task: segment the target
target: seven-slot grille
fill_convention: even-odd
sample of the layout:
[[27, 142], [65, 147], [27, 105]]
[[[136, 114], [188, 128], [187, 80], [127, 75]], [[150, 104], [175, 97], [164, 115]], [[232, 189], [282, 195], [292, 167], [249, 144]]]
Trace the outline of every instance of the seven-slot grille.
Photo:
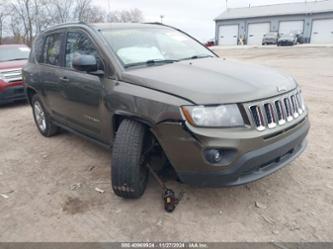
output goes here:
[[283, 95], [277, 98], [272, 99], [249, 105], [250, 115], [257, 130], [262, 131], [267, 128], [272, 129], [279, 125], [281, 126], [298, 118], [302, 116], [306, 109], [305, 107], [304, 100], [299, 90], [289, 94]]
[[4, 78], [5, 82], [12, 83], [12, 82], [21, 81], [22, 79], [22, 70], [21, 68], [17, 68], [15, 69], [9, 69], [4, 71], [0, 71], [1, 74]]

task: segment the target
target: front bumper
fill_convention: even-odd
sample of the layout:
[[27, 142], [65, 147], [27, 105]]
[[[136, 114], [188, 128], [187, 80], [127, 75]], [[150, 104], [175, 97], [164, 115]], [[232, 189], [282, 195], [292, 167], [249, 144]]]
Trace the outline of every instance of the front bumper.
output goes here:
[[280, 41], [277, 43], [281, 46], [293, 46], [295, 43], [293, 41], [289, 41], [284, 40]]
[[262, 44], [263, 42], [263, 44], [272, 45], [276, 45], [277, 44], [277, 40], [263, 40]]
[[[245, 135], [240, 133], [239, 138], [234, 135], [226, 139], [221, 138], [207, 137], [201, 134], [199, 135], [187, 130], [181, 124], [169, 123], [160, 124], [155, 133], [161, 145], [181, 180], [186, 184], [203, 187], [213, 187], [234, 186], [246, 184], [260, 179], [275, 172], [285, 166], [296, 158], [303, 152], [306, 147], [306, 142], [305, 138], [309, 130], [310, 126], [307, 116], [297, 124], [284, 130], [274, 137], [267, 139], [260, 137], [253, 137], [247, 134]], [[203, 151], [208, 148], [222, 148], [231, 153], [228, 154], [229, 159], [221, 166], [213, 166], [206, 161], [203, 155]]]
[[14, 86], [8, 86], [4, 88], [0, 91], [0, 104], [3, 104], [26, 99], [26, 96], [24, 90], [24, 86], [22, 85], [16, 85]]

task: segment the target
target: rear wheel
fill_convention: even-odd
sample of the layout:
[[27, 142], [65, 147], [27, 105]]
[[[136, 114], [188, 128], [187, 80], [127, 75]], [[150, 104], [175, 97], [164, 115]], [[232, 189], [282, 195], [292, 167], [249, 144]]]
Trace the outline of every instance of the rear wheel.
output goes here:
[[135, 199], [141, 197], [146, 189], [149, 173], [147, 168], [143, 164], [143, 157], [145, 145], [149, 138], [148, 132], [145, 126], [135, 121], [129, 120], [123, 120], [119, 127], [114, 141], [112, 155], [111, 174], [113, 191], [116, 195], [128, 199]]
[[36, 126], [41, 134], [46, 137], [50, 137], [58, 133], [59, 129], [56, 125], [53, 124], [51, 119], [47, 113], [38, 95], [36, 93], [32, 98], [32, 102], [33, 114]]

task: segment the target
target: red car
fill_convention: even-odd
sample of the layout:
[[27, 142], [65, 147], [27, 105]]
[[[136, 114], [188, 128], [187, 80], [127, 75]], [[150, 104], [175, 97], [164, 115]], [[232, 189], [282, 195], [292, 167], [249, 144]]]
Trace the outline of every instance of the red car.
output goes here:
[[22, 78], [22, 68], [27, 62], [30, 53], [30, 49], [25, 45], [0, 45], [0, 105], [18, 100], [22, 100], [26, 98], [25, 96]]

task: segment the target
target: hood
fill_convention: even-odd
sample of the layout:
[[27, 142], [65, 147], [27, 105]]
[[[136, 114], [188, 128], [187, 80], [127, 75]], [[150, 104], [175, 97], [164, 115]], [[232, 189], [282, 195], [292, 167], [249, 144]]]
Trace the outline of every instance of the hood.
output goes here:
[[247, 102], [266, 98], [282, 94], [277, 90], [281, 89], [289, 91], [295, 88], [297, 84], [291, 77], [285, 76], [269, 68], [217, 58], [206, 58], [196, 60], [176, 62], [176, 63], [159, 66], [154, 66], [126, 71], [122, 75], [122, 80], [154, 89], [170, 93], [174, 95], [180, 96], [197, 104], [212, 104], [235, 103]]
[[13, 61], [9, 61], [1, 62], [0, 60], [0, 70], [3, 70], [17, 68], [22, 68], [27, 62], [27, 60], [17, 60]]
[[272, 40], [276, 41], [277, 39], [277, 37], [264, 37], [263, 40]]

